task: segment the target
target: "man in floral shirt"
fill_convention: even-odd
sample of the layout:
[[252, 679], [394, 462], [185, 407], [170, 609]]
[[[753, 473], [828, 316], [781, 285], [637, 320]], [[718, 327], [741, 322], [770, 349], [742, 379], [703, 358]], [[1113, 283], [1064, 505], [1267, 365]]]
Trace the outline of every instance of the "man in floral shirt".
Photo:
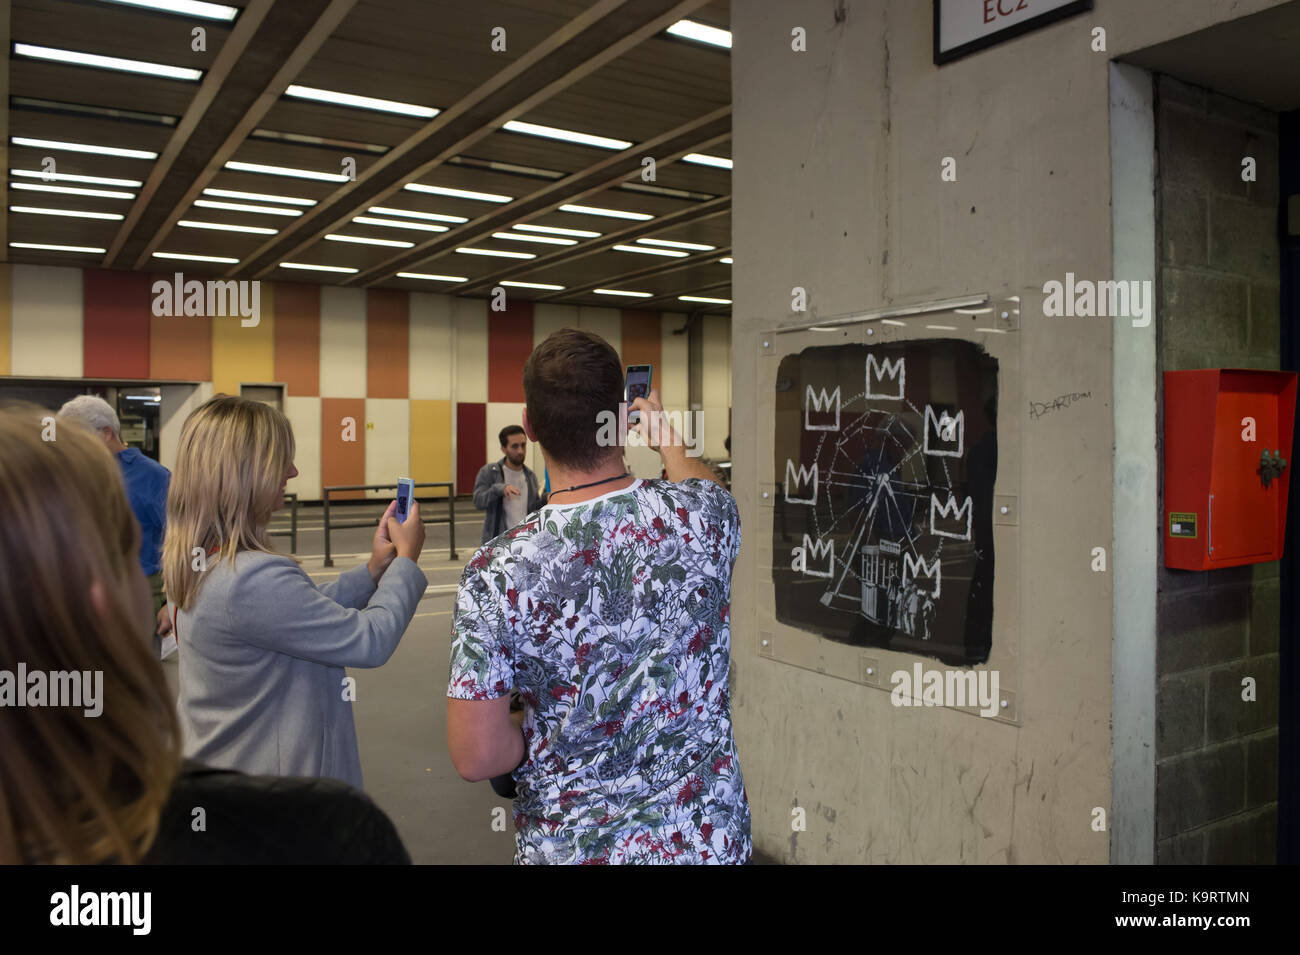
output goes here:
[[[536, 348], [524, 369], [525, 430], [541, 447], [554, 487], [548, 504], [479, 550], [462, 575], [454, 617], [448, 702], [448, 737], [452, 760], [465, 779], [481, 780], [512, 771], [516, 784], [517, 863], [745, 863], [751, 858], [750, 814], [729, 713], [730, 577], [741, 541], [736, 503], [666, 424], [657, 435], [667, 480], [642, 481], [626, 473], [622, 448], [602, 438], [602, 413], [619, 414], [624, 379], [617, 354], [603, 339], [586, 332], [563, 328]], [[663, 412], [656, 392], [632, 404], [646, 418]], [[515, 720], [508, 711], [510, 692], [516, 689], [526, 704]]]

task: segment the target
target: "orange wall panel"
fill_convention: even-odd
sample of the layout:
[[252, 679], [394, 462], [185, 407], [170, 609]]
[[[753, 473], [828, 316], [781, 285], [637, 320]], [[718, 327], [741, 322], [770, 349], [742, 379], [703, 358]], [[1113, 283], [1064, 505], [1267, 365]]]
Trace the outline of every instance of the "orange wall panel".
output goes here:
[[[321, 405], [321, 486], [344, 485], [359, 485], [365, 483], [365, 398], [323, 398]], [[331, 496], [331, 500], [340, 499], [359, 499], [364, 497], [364, 492], [344, 492]]]
[[312, 397], [320, 395], [320, 285], [275, 283], [271, 291], [274, 299], [275, 320], [274, 335], [274, 380], [285, 383], [287, 395], [297, 397]]
[[[150, 319], [149, 377], [157, 380], [212, 381], [212, 335], [211, 318], [204, 316], [153, 316], [151, 310]], [[153, 283], [160, 280], [173, 283], [173, 274], [151, 274], [149, 278], [151, 289]]]
[[369, 289], [366, 296], [367, 370], [367, 396], [371, 398], [395, 398], [404, 399], [409, 397], [409, 293], [404, 291]]
[[655, 367], [651, 386], [655, 386], [662, 355], [661, 314], [656, 312], [622, 309], [621, 314], [621, 356], [625, 365], [642, 364], [649, 364]]

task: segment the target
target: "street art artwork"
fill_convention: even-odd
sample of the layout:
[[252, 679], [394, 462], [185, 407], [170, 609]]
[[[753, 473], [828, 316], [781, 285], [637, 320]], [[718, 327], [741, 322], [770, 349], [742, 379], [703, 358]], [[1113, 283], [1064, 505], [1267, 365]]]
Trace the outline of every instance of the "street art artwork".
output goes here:
[[993, 493], [997, 467], [997, 362], [975, 342], [940, 339], [883, 344], [811, 347], [782, 359], [776, 376], [775, 505], [772, 564], [778, 620], [853, 645], [914, 652], [960, 666], [986, 662], [991, 648], [994, 576]]

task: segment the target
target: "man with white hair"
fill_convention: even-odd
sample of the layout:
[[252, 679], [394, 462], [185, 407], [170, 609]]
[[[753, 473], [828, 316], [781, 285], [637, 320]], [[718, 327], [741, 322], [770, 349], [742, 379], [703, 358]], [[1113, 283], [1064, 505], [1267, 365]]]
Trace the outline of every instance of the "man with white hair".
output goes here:
[[140, 564], [149, 581], [153, 598], [155, 647], [161, 652], [160, 638], [172, 628], [166, 612], [161, 570], [161, 554], [165, 524], [165, 507], [171, 473], [163, 466], [122, 441], [118, 415], [104, 399], [91, 395], [79, 395], [64, 404], [58, 413], [60, 418], [81, 424], [98, 433], [117, 460], [123, 477], [130, 505], [141, 529]]

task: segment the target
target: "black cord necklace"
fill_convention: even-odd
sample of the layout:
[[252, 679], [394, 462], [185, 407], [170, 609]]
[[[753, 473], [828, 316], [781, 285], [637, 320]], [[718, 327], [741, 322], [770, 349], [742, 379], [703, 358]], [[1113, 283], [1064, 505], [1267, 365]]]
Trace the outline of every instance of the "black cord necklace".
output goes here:
[[596, 481], [581, 485], [574, 486], [564, 489], [551, 492], [550, 496], [552, 497], [556, 494], [565, 493], [588, 488], [621, 479], [630, 476], [626, 471], [617, 475]]

